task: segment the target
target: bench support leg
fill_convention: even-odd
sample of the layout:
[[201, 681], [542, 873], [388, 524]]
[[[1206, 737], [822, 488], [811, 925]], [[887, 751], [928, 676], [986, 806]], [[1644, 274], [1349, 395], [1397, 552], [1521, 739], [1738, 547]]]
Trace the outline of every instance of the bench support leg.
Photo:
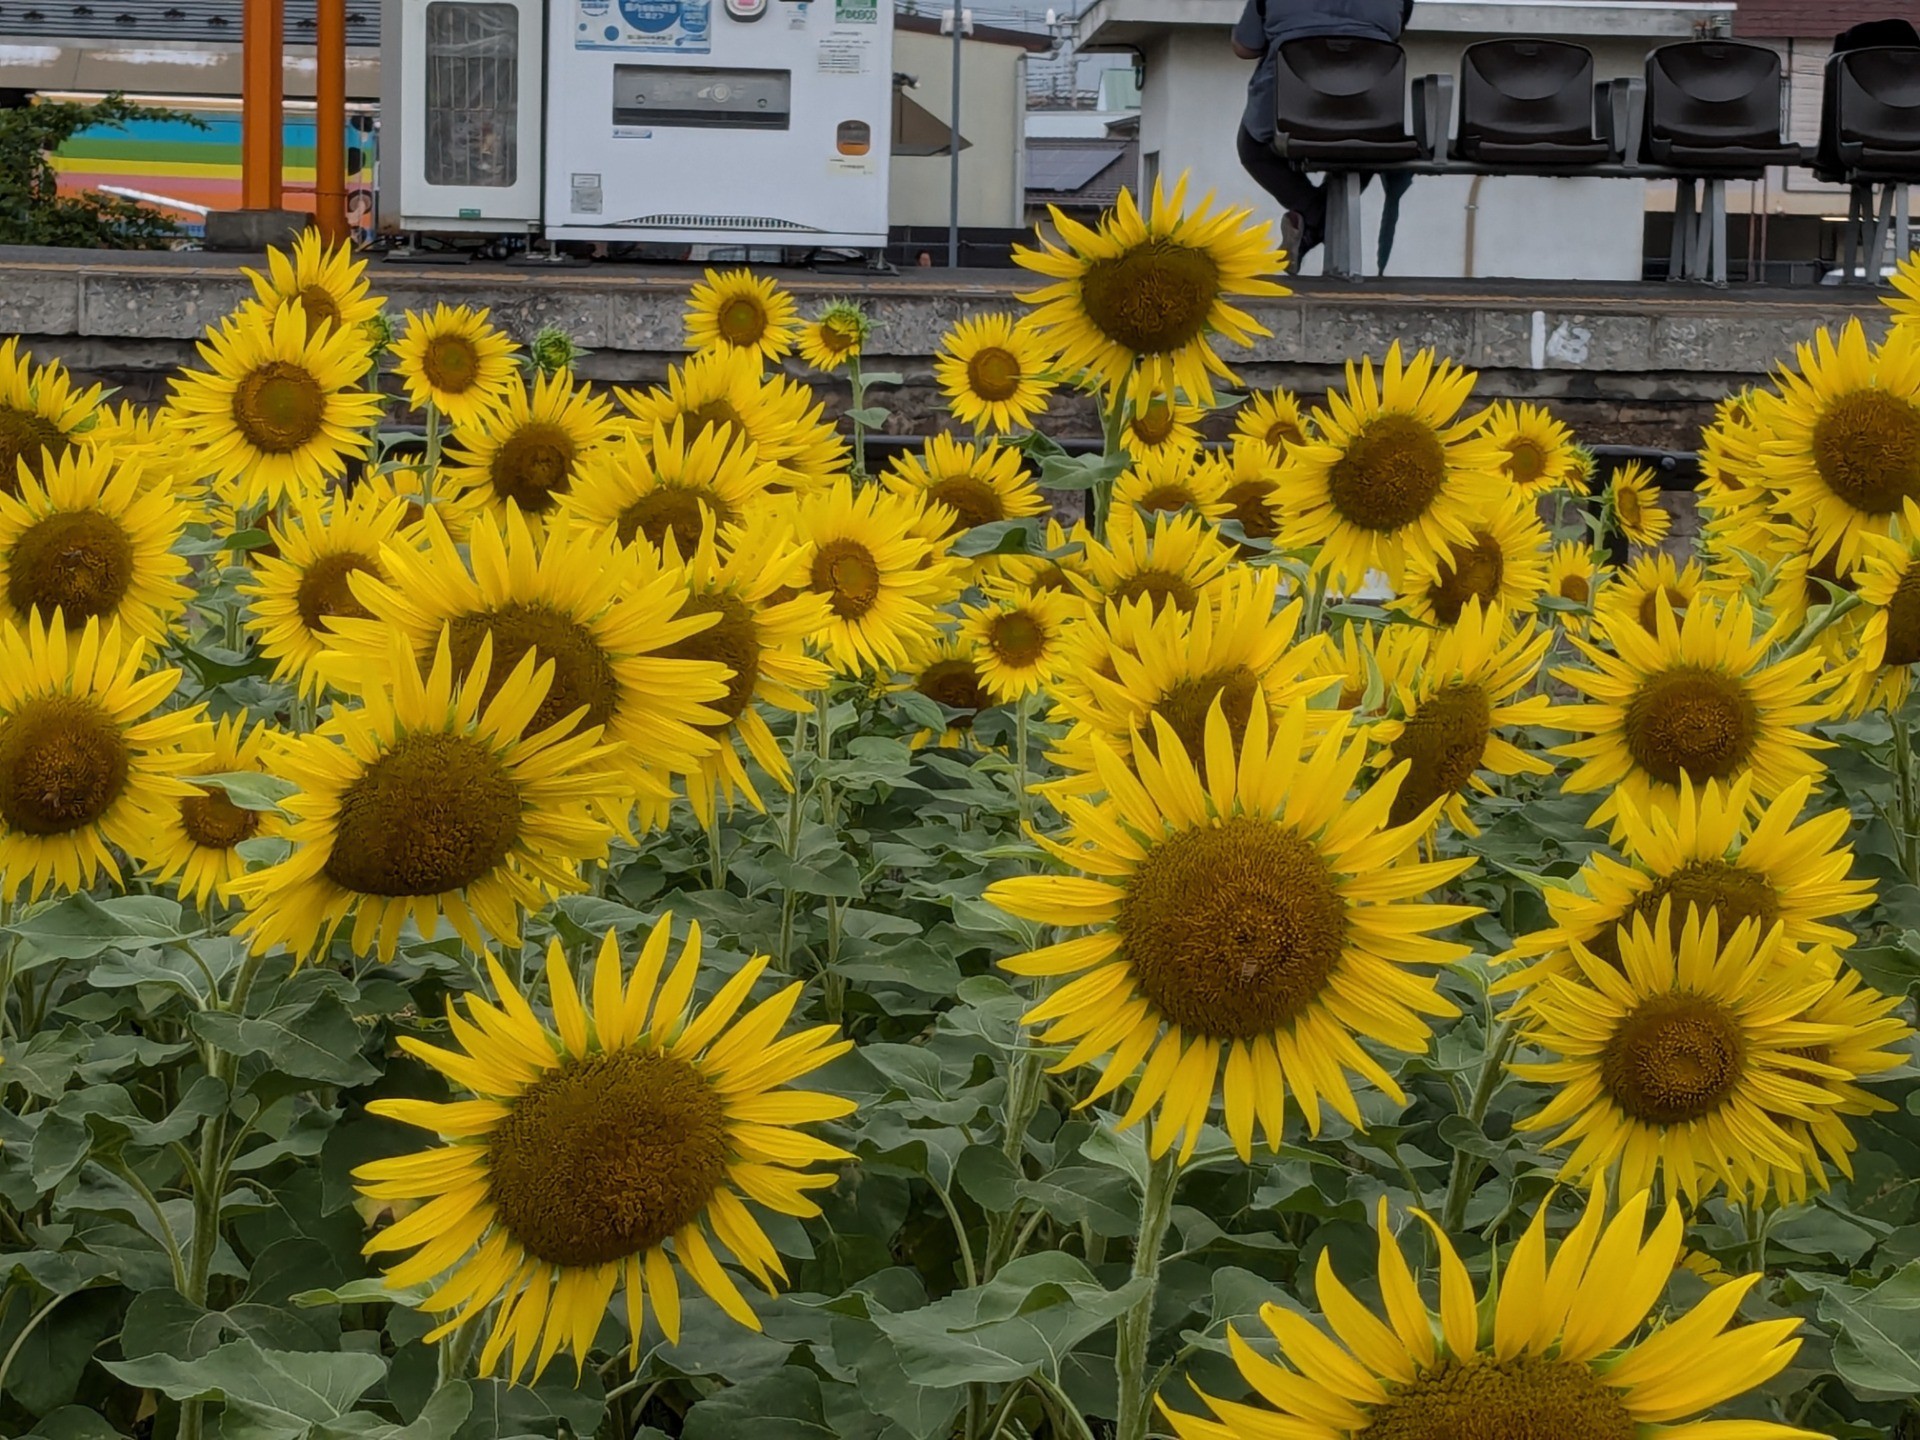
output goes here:
[[1694, 204], [1694, 181], [1678, 178], [1675, 182], [1675, 205], [1669, 258], [1668, 279], [1674, 281], [1690, 278], [1691, 260], [1692, 220]]
[[1716, 286], [1724, 287], [1727, 283], [1728, 263], [1728, 241], [1725, 196], [1726, 182], [1723, 178], [1704, 181], [1706, 206], [1703, 221], [1710, 264], [1710, 274], [1706, 277]]
[[1355, 281], [1364, 279], [1363, 228], [1361, 221], [1361, 175], [1356, 172], [1337, 172], [1329, 174], [1326, 183], [1328, 190], [1327, 232], [1325, 239], [1327, 275]]

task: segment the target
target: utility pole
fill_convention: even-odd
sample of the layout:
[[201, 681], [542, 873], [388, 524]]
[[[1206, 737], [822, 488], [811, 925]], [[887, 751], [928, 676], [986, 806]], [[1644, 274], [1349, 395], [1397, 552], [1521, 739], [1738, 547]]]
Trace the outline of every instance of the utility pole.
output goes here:
[[971, 12], [961, 10], [956, 2], [954, 8], [944, 13], [952, 35], [951, 65], [950, 148], [948, 262], [949, 268], [958, 268], [960, 261], [959, 221], [960, 209], [960, 178], [962, 51], [964, 34], [971, 26]]
[[315, 150], [316, 184], [316, 220], [323, 239], [330, 245], [349, 239], [346, 209], [345, 110], [346, 41], [345, 36], [345, 0], [317, 0]]

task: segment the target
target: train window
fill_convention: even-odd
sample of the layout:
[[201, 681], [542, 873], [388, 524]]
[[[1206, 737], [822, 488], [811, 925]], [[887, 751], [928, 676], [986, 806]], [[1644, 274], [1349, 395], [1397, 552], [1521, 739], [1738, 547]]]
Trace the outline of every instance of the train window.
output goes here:
[[426, 182], [434, 185], [507, 188], [517, 180], [519, 11], [508, 3], [470, 3], [466, 0], [437, 0], [426, 7]]

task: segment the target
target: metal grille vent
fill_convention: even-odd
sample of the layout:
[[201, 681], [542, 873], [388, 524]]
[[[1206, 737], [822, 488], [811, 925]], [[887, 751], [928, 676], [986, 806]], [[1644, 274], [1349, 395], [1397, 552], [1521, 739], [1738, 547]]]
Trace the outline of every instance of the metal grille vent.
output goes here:
[[501, 188], [513, 186], [517, 173], [517, 139], [519, 12], [513, 4], [436, 0], [426, 10], [426, 182], [432, 185]]
[[623, 227], [725, 230], [781, 231], [817, 233], [819, 228], [780, 218], [729, 215], [669, 213], [634, 218], [620, 223]]

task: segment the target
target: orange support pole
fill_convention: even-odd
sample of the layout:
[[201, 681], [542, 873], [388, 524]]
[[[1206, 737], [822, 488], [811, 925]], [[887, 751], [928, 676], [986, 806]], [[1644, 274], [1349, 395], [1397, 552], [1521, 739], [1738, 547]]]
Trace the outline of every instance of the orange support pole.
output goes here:
[[243, 0], [242, 155], [242, 208], [249, 210], [279, 210], [282, 205], [283, 128], [283, 0]]
[[316, 220], [322, 239], [331, 245], [347, 240], [345, 153], [345, 73], [346, 69], [345, 0], [318, 0], [316, 54]]

